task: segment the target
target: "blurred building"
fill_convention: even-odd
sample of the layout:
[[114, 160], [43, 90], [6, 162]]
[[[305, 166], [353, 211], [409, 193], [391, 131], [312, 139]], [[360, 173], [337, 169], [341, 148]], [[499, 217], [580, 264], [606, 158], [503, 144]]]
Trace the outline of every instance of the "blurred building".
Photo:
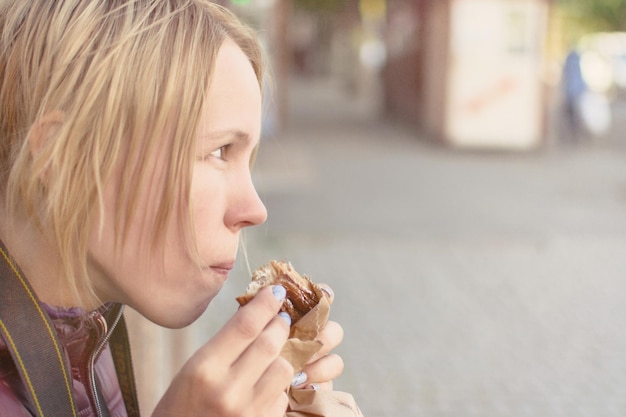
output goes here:
[[226, 5], [258, 21], [268, 36], [268, 47], [274, 58], [273, 68], [276, 72], [278, 119], [285, 119], [287, 79], [295, 72], [308, 77], [329, 74], [338, 79], [356, 96], [370, 104], [373, 111], [406, 121], [430, 136], [451, 146], [469, 148], [531, 149], [541, 145], [546, 133], [546, 47], [551, 0], [336, 0], [331, 20], [328, 13], [315, 13], [315, 7], [299, 9], [298, 4], [316, 4], [302, 0], [220, 0]]
[[396, 0], [388, 2], [385, 36], [387, 51], [387, 62], [383, 72], [385, 107], [389, 114], [410, 121], [434, 137], [452, 146], [486, 148], [527, 149], [539, 146], [544, 138], [546, 103], [544, 79], [545, 52], [544, 48], [548, 26], [549, 0]]

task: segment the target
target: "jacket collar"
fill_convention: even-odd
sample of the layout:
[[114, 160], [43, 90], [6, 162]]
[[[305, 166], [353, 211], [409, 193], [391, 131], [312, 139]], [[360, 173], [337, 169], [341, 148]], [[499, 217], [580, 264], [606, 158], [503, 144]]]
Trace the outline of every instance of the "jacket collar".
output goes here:
[[71, 364], [77, 365], [88, 359], [98, 348], [106, 338], [117, 316], [116, 311], [120, 310], [118, 304], [112, 303], [105, 304], [99, 308], [92, 311], [86, 311], [82, 308], [76, 307], [69, 308], [54, 306], [43, 303], [41, 304], [50, 317], [54, 325], [60, 342], [65, 348]]

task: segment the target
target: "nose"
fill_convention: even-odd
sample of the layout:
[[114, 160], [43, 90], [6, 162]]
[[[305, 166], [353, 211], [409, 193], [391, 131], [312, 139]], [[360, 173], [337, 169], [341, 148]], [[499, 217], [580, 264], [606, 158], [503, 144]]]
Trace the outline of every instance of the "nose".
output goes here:
[[263, 224], [267, 219], [268, 213], [266, 208], [254, 186], [252, 186], [253, 194], [253, 198], [251, 204], [247, 222], [249, 226], [253, 226]]
[[234, 189], [234, 201], [227, 215], [227, 224], [231, 224], [233, 228], [240, 229], [252, 226], [259, 225], [265, 222], [267, 218], [267, 210], [260, 197], [253, 183], [251, 176], [248, 174], [244, 183]]

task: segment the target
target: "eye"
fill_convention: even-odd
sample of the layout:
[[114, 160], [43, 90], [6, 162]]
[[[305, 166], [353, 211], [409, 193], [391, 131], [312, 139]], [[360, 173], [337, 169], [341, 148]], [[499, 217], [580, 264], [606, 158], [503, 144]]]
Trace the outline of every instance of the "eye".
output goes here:
[[223, 146], [210, 153], [211, 156], [219, 159], [223, 159], [225, 152], [228, 146], [229, 145], [224, 145], [226, 146]]

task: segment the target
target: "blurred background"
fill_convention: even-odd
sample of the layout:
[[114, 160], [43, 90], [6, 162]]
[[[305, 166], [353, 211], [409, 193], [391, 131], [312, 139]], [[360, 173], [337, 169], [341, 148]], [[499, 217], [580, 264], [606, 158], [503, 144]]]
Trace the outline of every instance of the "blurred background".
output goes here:
[[366, 417], [477, 416], [605, 417], [626, 415], [626, 89], [626, 0], [225, 0], [220, 2], [258, 30], [271, 64], [261, 149], [254, 174], [259, 192], [270, 213], [267, 223], [246, 233], [243, 251], [228, 283], [200, 320], [189, 328], [175, 331], [157, 328], [129, 311], [142, 410], [149, 413], [177, 370], [238, 309], [234, 299], [249, 281], [250, 271], [272, 259], [288, 259], [301, 272], [332, 286], [337, 295], [330, 317], [343, 325], [346, 337], [339, 349], [347, 367], [334, 388], [352, 393]]

